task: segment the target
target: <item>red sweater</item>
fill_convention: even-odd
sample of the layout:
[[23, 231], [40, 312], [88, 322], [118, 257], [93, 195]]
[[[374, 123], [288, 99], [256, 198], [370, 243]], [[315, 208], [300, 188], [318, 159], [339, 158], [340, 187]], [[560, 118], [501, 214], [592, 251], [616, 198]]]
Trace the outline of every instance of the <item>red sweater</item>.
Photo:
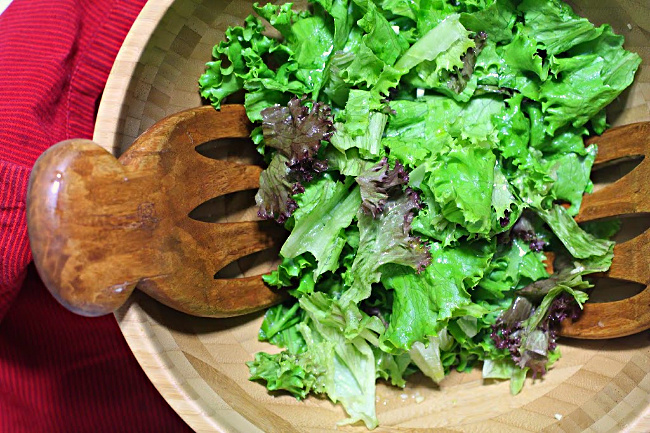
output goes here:
[[190, 430], [168, 405], [149, 381], [130, 351], [112, 315], [96, 318], [86, 318], [72, 314], [59, 305], [43, 286], [32, 265], [25, 220], [25, 197], [30, 169], [37, 158], [48, 146], [68, 138], [91, 138], [97, 106], [110, 69], [122, 42], [146, 0], [15, 0], [0, 17], [0, 374], [0, 432], [182, 432]]

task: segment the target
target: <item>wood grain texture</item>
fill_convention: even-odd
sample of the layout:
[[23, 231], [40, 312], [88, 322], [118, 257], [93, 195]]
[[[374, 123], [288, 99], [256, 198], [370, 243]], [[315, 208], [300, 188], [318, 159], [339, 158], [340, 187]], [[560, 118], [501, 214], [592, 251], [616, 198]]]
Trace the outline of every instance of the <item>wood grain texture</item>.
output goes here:
[[[612, 128], [601, 135], [587, 140], [587, 144], [598, 144], [598, 153], [594, 165], [594, 169], [621, 159], [641, 158], [640, 164], [614, 182], [601, 188], [593, 193], [585, 196], [575, 221], [582, 222], [613, 217], [623, 217], [633, 215], [642, 215], [647, 219], [650, 214], [650, 122], [638, 122]], [[641, 292], [631, 297], [611, 302], [597, 303], [590, 303], [586, 305], [579, 320], [572, 323], [569, 319], [563, 323], [561, 333], [565, 336], [594, 339], [603, 338], [614, 338], [630, 335], [650, 328], [650, 229], [629, 240], [615, 245], [614, 256], [611, 267], [604, 276], [618, 280], [635, 282], [645, 287]]]
[[[577, 341], [566, 338], [561, 344], [563, 357], [542, 381], [529, 380], [520, 396], [509, 396], [507, 383], [481, 383], [478, 373], [450, 375], [437, 389], [424, 381], [411, 383], [403, 390], [380, 386], [378, 392], [379, 432], [435, 431], [446, 432], [606, 432], [625, 431], [637, 433], [650, 431], [650, 333], [608, 341]], [[359, 426], [336, 427], [336, 422], [344, 417], [341, 408], [312, 396], [302, 403], [285, 396], [270, 396], [262, 385], [247, 381], [245, 362], [258, 350], [272, 350], [256, 340], [256, 334], [261, 318], [257, 315], [225, 320], [193, 318], [165, 307], [137, 291], [116, 314], [126, 339], [149, 377], [169, 403], [196, 431], [215, 432], [297, 431], [302, 432], [367, 431]], [[195, 83], [210, 55], [212, 45], [221, 38], [227, 25], [241, 22], [250, 11], [250, 3], [245, 1], [160, 0], [148, 4], [135, 24], [116, 62], [100, 107], [94, 141], [117, 153], [129, 146], [141, 133], [162, 117], [201, 104]], [[573, 2], [577, 12], [598, 23], [611, 22], [615, 30], [625, 35], [628, 47], [645, 58], [634, 87], [613, 104], [610, 119], [617, 125], [650, 120], [650, 9], [645, 2], [626, 0], [578, 0]], [[244, 271], [249, 272], [256, 267], [248, 264]]]

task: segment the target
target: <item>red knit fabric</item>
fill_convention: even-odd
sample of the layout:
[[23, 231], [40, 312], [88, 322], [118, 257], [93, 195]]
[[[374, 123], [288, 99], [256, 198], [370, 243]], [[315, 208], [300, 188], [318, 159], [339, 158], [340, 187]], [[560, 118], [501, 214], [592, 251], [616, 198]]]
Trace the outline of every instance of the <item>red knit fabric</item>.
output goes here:
[[45, 289], [32, 265], [25, 220], [25, 196], [30, 170], [37, 157], [52, 144], [67, 138], [91, 138], [97, 105], [114, 59], [124, 38], [146, 0], [14, 0], [0, 18], [0, 432], [184, 432], [190, 429], [168, 405], [149, 381], [128, 348], [113, 316], [86, 318], [72, 314], [59, 305]]

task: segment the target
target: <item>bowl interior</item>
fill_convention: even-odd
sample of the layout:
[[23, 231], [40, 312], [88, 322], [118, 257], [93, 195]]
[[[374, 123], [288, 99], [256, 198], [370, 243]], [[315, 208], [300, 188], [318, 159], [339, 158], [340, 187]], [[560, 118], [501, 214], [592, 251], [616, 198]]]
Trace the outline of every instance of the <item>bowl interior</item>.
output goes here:
[[[417, 378], [402, 389], [379, 385], [377, 391], [377, 408], [380, 426], [376, 431], [423, 431], [434, 428], [444, 431], [610, 431], [615, 430], [650, 431], [650, 348], [649, 333], [610, 341], [561, 341], [563, 357], [543, 380], [529, 380], [521, 394], [511, 397], [507, 383], [483, 383], [478, 371], [468, 374], [452, 373], [439, 387]], [[195, 318], [170, 309], [140, 293], [136, 293], [116, 315], [124, 335], [148, 376], [171, 405], [196, 431], [291, 432], [366, 431], [362, 426], [337, 427], [336, 422], [344, 418], [343, 410], [326, 400], [311, 397], [300, 403], [290, 396], [268, 394], [263, 385], [248, 381], [248, 370], [245, 364], [257, 351], [274, 349], [256, 340], [261, 314], [225, 320]], [[251, 10], [251, 2], [243, 0], [160, 0], [146, 5], [127, 38], [109, 78], [97, 119], [94, 140], [116, 154], [124, 150], [147, 128], [167, 115], [200, 105], [197, 80], [211, 56], [212, 46], [220, 40], [228, 26], [242, 23]], [[634, 0], [577, 0], [572, 2], [576, 12], [597, 24], [610, 23], [616, 32], [626, 36], [626, 48], [640, 54], [644, 60], [632, 88], [623, 94], [610, 108], [610, 122], [614, 125], [650, 120], [650, 7]], [[265, 263], [247, 263], [229, 272], [253, 272]], [[238, 209], [230, 218], [250, 218], [250, 212], [242, 206], [233, 206]], [[639, 233], [648, 222], [637, 223], [632, 233]], [[611, 182], [612, 177], [600, 176], [599, 183]], [[627, 287], [632, 292], [640, 288]]]

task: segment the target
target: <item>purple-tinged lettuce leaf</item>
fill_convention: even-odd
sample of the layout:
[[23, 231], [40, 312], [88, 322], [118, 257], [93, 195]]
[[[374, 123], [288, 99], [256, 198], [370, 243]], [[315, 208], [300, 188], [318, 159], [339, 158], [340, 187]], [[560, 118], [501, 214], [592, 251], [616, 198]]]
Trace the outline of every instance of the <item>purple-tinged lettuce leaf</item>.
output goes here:
[[292, 214], [297, 209], [297, 203], [291, 196], [296, 192], [300, 191], [300, 186], [290, 180], [290, 169], [288, 165], [289, 160], [286, 156], [280, 153], [276, 153], [272, 159], [268, 167], [264, 170], [260, 176], [260, 186], [255, 198], [258, 209], [258, 217], [265, 219], [274, 219], [283, 224]]
[[515, 239], [519, 239], [527, 243], [531, 250], [537, 252], [541, 252], [547, 243], [543, 234], [536, 233], [536, 229], [534, 223], [535, 216], [532, 211], [526, 209], [512, 227], [508, 237]]
[[588, 297], [584, 290], [593, 286], [581, 277], [585, 274], [602, 270], [602, 263], [595, 260], [592, 267], [589, 263], [578, 264], [573, 268], [566, 268], [545, 279], [534, 282], [518, 291], [509, 308], [503, 311], [494, 324], [491, 337], [498, 349], [507, 349], [513, 361], [518, 367], [530, 369], [535, 376], [544, 374], [549, 363], [549, 355], [555, 348], [561, 321], [568, 317], [578, 318], [579, 310]]
[[327, 168], [326, 162], [317, 160], [317, 156], [322, 141], [328, 140], [333, 133], [330, 106], [317, 102], [310, 108], [303, 104], [304, 100], [297, 98], [292, 98], [286, 107], [276, 106], [262, 110], [262, 128], [265, 145], [272, 147], [288, 158], [288, 165], [293, 172], [297, 173], [305, 180], [311, 180], [312, 172], [322, 172]]
[[484, 47], [486, 42], [487, 36], [486, 32], [480, 32], [473, 38], [475, 42], [475, 47], [471, 48], [462, 56], [463, 66], [455, 70], [449, 74], [449, 79], [447, 82], [447, 87], [457, 94], [461, 94], [466, 88], [472, 79], [478, 56]]
[[430, 263], [431, 257], [427, 247], [420, 239], [410, 234], [411, 223], [415, 212], [421, 206], [418, 194], [409, 188], [404, 191], [400, 191], [386, 202], [384, 209], [376, 218], [367, 214], [360, 209], [357, 215], [360, 234], [360, 240], [356, 258], [352, 265], [351, 270], [354, 280], [351, 288], [343, 294], [341, 299], [343, 303], [357, 303], [369, 296], [371, 292], [371, 284], [379, 282], [381, 275], [380, 267], [385, 264], [392, 263], [408, 266], [420, 272]]
[[352, 187], [353, 183], [352, 179], [344, 183], [335, 181], [325, 176], [307, 187], [303, 196], [299, 198], [301, 203], [300, 208], [294, 215], [295, 223], [290, 235], [281, 248], [280, 254], [284, 258], [295, 258], [307, 252], [311, 253], [316, 260], [317, 265], [314, 271], [314, 279], [326, 271], [335, 271], [339, 266], [339, 259], [341, 251], [345, 243], [343, 232], [352, 222], [361, 204], [361, 199], [358, 187]]
[[304, 186], [300, 183], [312, 181], [314, 175], [327, 170], [327, 163], [317, 158], [322, 141], [328, 140], [333, 132], [329, 106], [319, 103], [314, 103], [311, 109], [304, 105], [302, 99], [292, 98], [286, 107], [274, 106], [262, 110], [262, 131], [265, 145], [277, 150], [268, 167], [260, 177], [260, 187], [256, 197], [256, 202], [259, 208], [258, 215], [265, 219], [275, 219], [281, 223], [285, 222], [297, 208], [297, 202], [290, 196], [304, 191]]
[[396, 161], [392, 170], [389, 166], [387, 158], [384, 157], [375, 165], [362, 173], [356, 178], [356, 182], [359, 184], [362, 201], [362, 209], [374, 217], [383, 211], [385, 205], [391, 190], [396, 187], [407, 184], [409, 179], [408, 174], [400, 162]]

